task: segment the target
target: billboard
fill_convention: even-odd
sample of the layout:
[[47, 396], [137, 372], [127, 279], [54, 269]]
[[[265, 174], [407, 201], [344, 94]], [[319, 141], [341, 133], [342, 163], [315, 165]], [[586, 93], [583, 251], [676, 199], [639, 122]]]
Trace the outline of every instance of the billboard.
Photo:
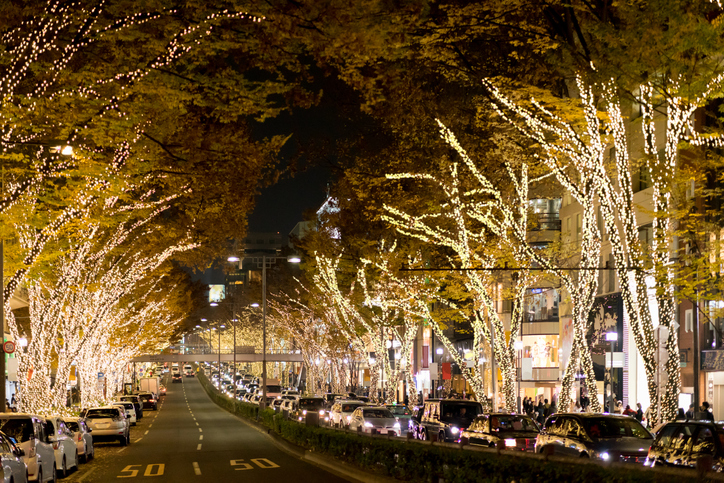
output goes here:
[[221, 284], [210, 284], [209, 287], [209, 302], [220, 302], [224, 300], [225, 296], [225, 285]]

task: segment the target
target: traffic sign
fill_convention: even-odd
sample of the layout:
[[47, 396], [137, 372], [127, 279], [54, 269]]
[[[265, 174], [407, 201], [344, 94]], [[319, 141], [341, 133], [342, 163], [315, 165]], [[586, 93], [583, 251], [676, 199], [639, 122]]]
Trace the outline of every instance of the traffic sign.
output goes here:
[[3, 344], [3, 348], [4, 352], [10, 354], [15, 352], [16, 347], [14, 342], [12, 341], [7, 341]]

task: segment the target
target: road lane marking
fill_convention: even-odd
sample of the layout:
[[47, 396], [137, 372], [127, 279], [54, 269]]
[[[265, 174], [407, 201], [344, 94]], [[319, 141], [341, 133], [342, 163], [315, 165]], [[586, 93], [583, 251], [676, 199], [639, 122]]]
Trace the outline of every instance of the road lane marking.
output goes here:
[[144, 437], [141, 437], [134, 441], [134, 443], [136, 443], [140, 442], [143, 438]]
[[82, 476], [79, 478], [78, 482], [81, 483], [93, 473], [97, 467], [92, 467], [91, 469]]
[[201, 450], [202, 445], [200, 442], [197, 446], [197, 450]]
[[147, 435], [149, 431], [147, 431], [149, 430], [145, 431], [144, 435]]
[[149, 428], [151, 428], [153, 423], [151, 423], [150, 425], [149, 423]]
[[201, 475], [201, 471], [198, 462], [193, 462], [192, 465], [194, 469], [195, 474], [197, 475]]
[[203, 440], [203, 435], [200, 435], [199, 440]]
[[199, 426], [199, 424], [200, 423], [196, 422], [196, 425]]
[[199, 432], [202, 432], [202, 428], [199, 428]]

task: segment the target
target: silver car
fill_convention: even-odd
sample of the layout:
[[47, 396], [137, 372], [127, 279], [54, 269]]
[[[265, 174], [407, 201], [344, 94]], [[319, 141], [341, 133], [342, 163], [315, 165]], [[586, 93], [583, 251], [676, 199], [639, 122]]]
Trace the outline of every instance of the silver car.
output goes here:
[[71, 468], [77, 469], [78, 465], [78, 451], [71, 431], [66, 427], [64, 422], [60, 417], [54, 416], [45, 416], [46, 433], [49, 442], [53, 445], [57, 469], [64, 479], [68, 475]]
[[67, 428], [73, 433], [73, 439], [77, 447], [78, 455], [82, 463], [87, 463], [89, 459], [94, 457], [93, 437], [92, 437], [90, 428], [86, 425], [85, 421], [79, 418], [65, 418], [64, 420]]
[[111, 405], [123, 407], [125, 411], [126, 417], [129, 422], [131, 426], [137, 425], [137, 420], [135, 408], [134, 404], [132, 402], [124, 401], [120, 401], [116, 402], [112, 402]]
[[116, 406], [101, 407], [86, 409], [83, 416], [88, 426], [91, 430], [95, 441], [106, 440], [117, 440], [121, 446], [126, 446], [130, 441], [130, 434], [129, 425], [126, 420], [124, 408]]
[[55, 462], [53, 444], [48, 442], [48, 435], [46, 436], [44, 425], [44, 418], [33, 414], [15, 413], [1, 413], [0, 418], [0, 430], [10, 438], [24, 453], [22, 457], [23, 461], [27, 467], [29, 480], [44, 483], [50, 481], [55, 482], [57, 478], [57, 472]]
[[365, 406], [356, 408], [353, 412], [349, 424], [349, 430], [366, 433], [401, 436], [401, 425], [389, 409], [383, 406], [377, 407], [368, 407]]
[[27, 467], [23, 461], [24, 451], [14, 444], [8, 436], [0, 432], [0, 460], [3, 470], [3, 483], [24, 483], [28, 481], [28, 471]]

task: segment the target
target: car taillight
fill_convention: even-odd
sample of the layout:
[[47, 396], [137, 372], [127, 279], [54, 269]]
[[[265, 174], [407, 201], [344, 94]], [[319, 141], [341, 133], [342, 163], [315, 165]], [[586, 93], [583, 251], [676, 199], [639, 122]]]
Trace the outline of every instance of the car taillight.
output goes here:
[[156, 401], [154, 399], [150, 399], [149, 402], [153, 403]]
[[56, 450], [59, 448], [59, 444], [61, 443], [57, 442], [54, 442], [53, 445], [53, 449]]
[[82, 441], [82, 434], [80, 433], [79, 432], [77, 441], [80, 442]]

